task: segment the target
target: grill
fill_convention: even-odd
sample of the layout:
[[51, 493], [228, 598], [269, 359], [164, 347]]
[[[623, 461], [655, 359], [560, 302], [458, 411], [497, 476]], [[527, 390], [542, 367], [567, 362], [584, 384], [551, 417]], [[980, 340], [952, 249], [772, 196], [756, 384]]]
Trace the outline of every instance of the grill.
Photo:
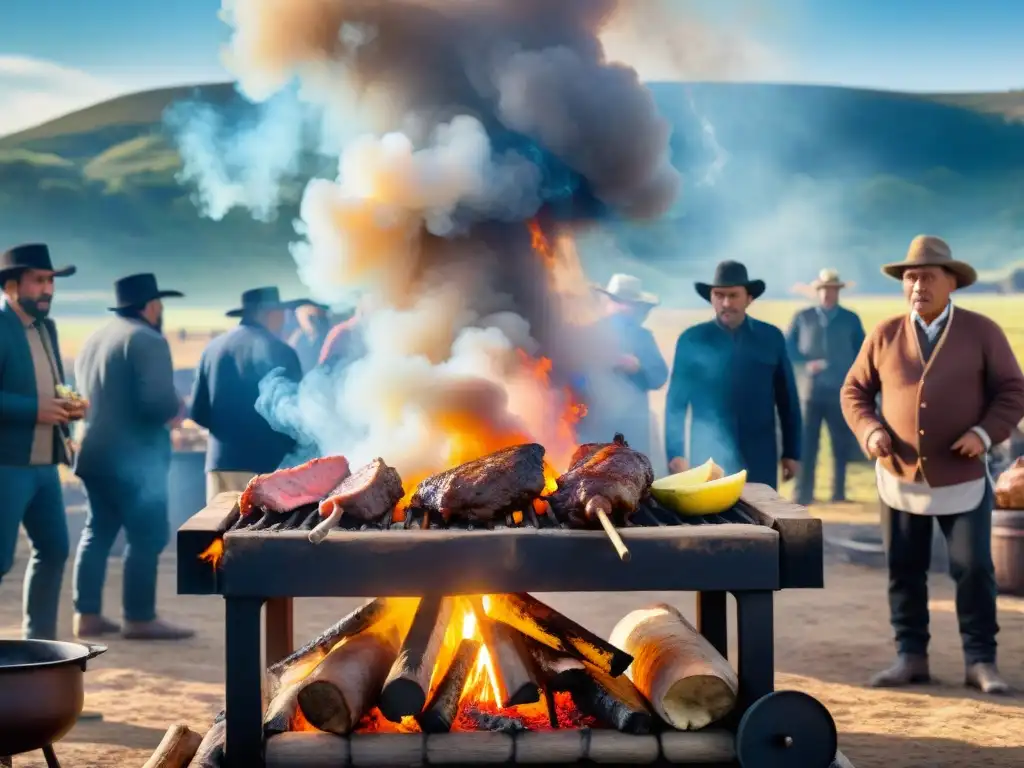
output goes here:
[[[834, 725], [826, 709], [807, 697], [774, 691], [773, 592], [788, 588], [823, 588], [822, 523], [763, 485], [748, 484], [735, 508], [713, 518], [682, 518], [648, 502], [620, 532], [633, 560], [622, 563], [603, 532], [563, 528], [549, 515], [531, 512], [485, 529], [444, 528], [411, 511], [406, 520], [375, 526], [337, 527], [320, 545], [309, 544], [308, 533], [319, 519], [315, 509], [305, 508], [287, 516], [238, 517], [237, 494], [222, 494], [180, 527], [178, 534], [178, 594], [223, 596], [225, 603], [226, 671], [225, 761], [232, 768], [286, 765], [284, 754], [304, 754], [326, 734], [292, 733], [269, 739], [264, 752], [261, 684], [264, 668], [293, 651], [292, 598], [322, 597], [461, 595], [560, 592], [679, 591], [697, 592], [698, 629], [721, 654], [728, 655], [726, 594], [736, 597], [739, 703], [721, 735], [735, 745], [726, 758], [693, 764], [813, 768], [781, 733], [799, 731], [801, 740], [834, 742]], [[617, 763], [680, 764], [672, 759], [673, 741], [716, 738], [712, 731], [656, 735], [653, 751], [648, 740]], [[350, 747], [338, 736], [326, 736], [340, 743], [333, 748], [337, 765], [358, 764], [355, 736]], [[199, 558], [219, 538], [224, 539], [222, 556], [216, 569]], [[483, 740], [511, 735], [485, 734], [445, 734], [449, 738], [476, 736]], [[421, 764], [433, 764], [424, 745]], [[788, 754], [789, 762], [765, 761]], [[833, 765], [849, 766], [840, 754]], [[266, 659], [261, 650], [265, 633]]]

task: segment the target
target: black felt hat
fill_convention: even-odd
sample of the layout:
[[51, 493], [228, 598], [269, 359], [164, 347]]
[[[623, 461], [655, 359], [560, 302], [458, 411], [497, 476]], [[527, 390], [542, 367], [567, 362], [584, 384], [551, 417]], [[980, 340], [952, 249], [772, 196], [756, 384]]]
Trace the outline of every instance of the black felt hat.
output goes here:
[[723, 261], [717, 265], [712, 284], [699, 282], [695, 284], [696, 292], [707, 301], [710, 301], [711, 293], [714, 288], [723, 288], [744, 287], [754, 300], [764, 293], [766, 286], [763, 280], [750, 280], [745, 265], [735, 261]]
[[49, 250], [45, 244], [35, 243], [15, 246], [0, 255], [0, 284], [7, 280], [15, 272], [27, 269], [41, 270], [53, 273], [53, 277], [65, 277], [73, 275], [77, 271], [75, 266], [65, 266], [55, 269], [52, 263]]
[[151, 273], [141, 273], [121, 278], [115, 282], [115, 292], [116, 306], [109, 308], [111, 312], [136, 307], [141, 307], [155, 299], [172, 298], [182, 298], [185, 294], [174, 290], [163, 290], [159, 289], [155, 275]]
[[245, 291], [241, 298], [241, 307], [226, 312], [227, 317], [241, 317], [246, 313], [279, 309], [283, 310], [294, 309], [310, 302], [306, 299], [301, 299], [286, 301], [281, 300], [278, 287], [262, 287]]

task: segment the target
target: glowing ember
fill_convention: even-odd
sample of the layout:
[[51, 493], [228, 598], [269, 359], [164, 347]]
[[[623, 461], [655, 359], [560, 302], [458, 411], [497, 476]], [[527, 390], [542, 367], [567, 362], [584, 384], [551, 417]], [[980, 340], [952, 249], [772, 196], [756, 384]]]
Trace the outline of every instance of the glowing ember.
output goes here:
[[217, 537], [207, 549], [199, 555], [199, 559], [204, 562], [209, 562], [215, 570], [218, 567], [223, 557], [224, 551], [223, 539]]

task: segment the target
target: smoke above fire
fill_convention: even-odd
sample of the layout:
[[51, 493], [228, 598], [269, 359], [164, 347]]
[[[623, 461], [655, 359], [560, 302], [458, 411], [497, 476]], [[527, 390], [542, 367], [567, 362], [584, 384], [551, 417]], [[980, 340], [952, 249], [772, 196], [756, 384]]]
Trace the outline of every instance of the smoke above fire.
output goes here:
[[[299, 98], [324, 126], [349, 126], [348, 130], [325, 130], [316, 150], [337, 157], [336, 175], [310, 180], [302, 197], [293, 252], [301, 278], [317, 299], [358, 296], [366, 356], [341, 371], [316, 371], [297, 386], [273, 375], [264, 382], [258, 408], [275, 427], [295, 435], [321, 453], [345, 453], [355, 462], [382, 455], [405, 475], [438, 470], [515, 436], [539, 441], [551, 451], [568, 452], [573, 442], [565, 427], [573, 411], [569, 381], [582, 343], [565, 318], [543, 259], [531, 247], [530, 221], [552, 239], [595, 217], [654, 218], [673, 205], [681, 180], [669, 158], [670, 127], [632, 67], [606, 60], [599, 36], [620, 5], [607, 0], [223, 0], [222, 17], [233, 29], [225, 60], [247, 98], [272, 106], [299, 83]], [[244, 141], [266, 140], [271, 171], [223, 192], [209, 148], [193, 119], [210, 122], [209, 114], [178, 120], [185, 179], [195, 186], [205, 212], [218, 218], [237, 205], [268, 216], [266, 185], [294, 167], [283, 147], [301, 149], [282, 128], [246, 133]]]

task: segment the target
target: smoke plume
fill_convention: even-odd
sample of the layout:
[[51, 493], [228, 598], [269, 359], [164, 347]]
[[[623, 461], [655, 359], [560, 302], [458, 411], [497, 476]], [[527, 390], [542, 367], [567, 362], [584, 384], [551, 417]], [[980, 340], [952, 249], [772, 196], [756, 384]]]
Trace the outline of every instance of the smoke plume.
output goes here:
[[[670, 127], [632, 67], [607, 61], [599, 36], [619, 7], [611, 0], [224, 0], [222, 17], [234, 30], [225, 59], [246, 96], [267, 101], [299, 81], [301, 98], [342, 123], [354, 104], [368, 133], [336, 143], [337, 176], [312, 180], [303, 192], [294, 253], [301, 278], [317, 298], [359, 297], [367, 355], [341, 372], [318, 371], [296, 386], [275, 377], [264, 382], [259, 408], [273, 425], [315, 444], [319, 453], [343, 452], [356, 462], [383, 455], [406, 475], [437, 470], [512, 434], [541, 442], [554, 452], [572, 448], [563, 428], [574, 343], [550, 287], [546, 265], [532, 247], [527, 222], [537, 219], [551, 238], [595, 217], [653, 218], [672, 206], [681, 181], [669, 158]], [[186, 142], [180, 148], [201, 196], [209, 159]], [[268, 213], [246, 197], [244, 184], [214, 210], [237, 205]], [[273, 168], [290, 169], [287, 159], [275, 154]], [[301, 148], [284, 139], [275, 150]]]

